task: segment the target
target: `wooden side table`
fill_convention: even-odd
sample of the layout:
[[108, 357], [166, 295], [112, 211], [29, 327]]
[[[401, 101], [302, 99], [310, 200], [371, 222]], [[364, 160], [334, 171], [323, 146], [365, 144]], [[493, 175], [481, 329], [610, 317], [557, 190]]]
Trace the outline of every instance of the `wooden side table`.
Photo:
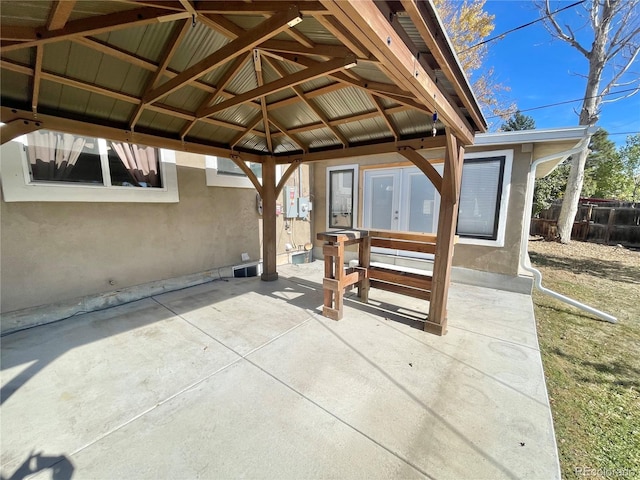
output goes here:
[[[365, 302], [368, 295], [368, 287], [367, 270], [370, 265], [370, 241], [369, 232], [365, 230], [339, 230], [317, 234], [317, 239], [326, 242], [323, 246], [324, 264], [325, 272], [323, 282], [324, 298], [323, 315], [334, 320], [340, 320], [343, 315], [343, 299], [345, 288], [358, 283], [359, 295]], [[345, 253], [345, 246], [358, 244], [359, 252], [359, 267], [344, 269]]]

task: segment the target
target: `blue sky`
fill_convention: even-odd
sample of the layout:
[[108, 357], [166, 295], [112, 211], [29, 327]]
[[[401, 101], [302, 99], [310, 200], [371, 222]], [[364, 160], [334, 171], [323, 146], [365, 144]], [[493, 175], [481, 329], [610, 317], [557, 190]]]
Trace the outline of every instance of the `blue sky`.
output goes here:
[[[581, 98], [584, 94], [586, 79], [575, 74], [586, 74], [588, 66], [587, 59], [574, 48], [559, 40], [553, 40], [542, 24], [538, 23], [510, 34], [499, 40], [490, 43], [486, 64], [494, 66], [498, 81], [512, 89], [504, 94], [524, 112], [535, 119], [537, 128], [548, 128], [578, 125], [578, 116], [573, 112], [581, 107], [580, 101], [555, 107], [526, 111], [531, 108]], [[494, 16], [495, 29], [491, 36], [497, 35], [539, 18], [540, 14], [531, 0], [487, 0], [485, 10]], [[640, 133], [640, 93], [633, 97], [604, 105], [598, 124], [612, 134], [623, 132]], [[560, 24], [568, 23], [573, 26], [579, 25], [577, 12], [585, 10], [579, 6], [560, 13]], [[623, 145], [627, 135], [611, 135], [610, 139], [619, 145]], [[575, 1], [552, 1], [552, 8], [557, 9], [570, 4]], [[636, 60], [635, 76], [640, 69], [640, 60]], [[587, 40], [582, 43], [589, 48], [592, 40]], [[576, 35], [583, 38], [587, 30]], [[490, 123], [497, 119], [488, 119]]]

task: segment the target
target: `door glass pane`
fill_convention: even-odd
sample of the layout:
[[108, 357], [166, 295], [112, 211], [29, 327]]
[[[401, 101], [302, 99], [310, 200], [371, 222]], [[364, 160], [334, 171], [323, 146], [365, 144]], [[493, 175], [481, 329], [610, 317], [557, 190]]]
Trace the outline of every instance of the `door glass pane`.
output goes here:
[[394, 181], [394, 176], [376, 176], [371, 179], [371, 228], [392, 230], [393, 209]]
[[354, 169], [347, 170], [335, 170], [330, 172], [330, 182], [329, 223], [329, 228], [353, 228], [353, 217], [352, 213], [353, 203], [353, 185]]
[[434, 220], [436, 212], [435, 194], [436, 190], [430, 180], [421, 172], [417, 174], [410, 175], [409, 190], [409, 204], [408, 231], [424, 233], [435, 233], [436, 227]]

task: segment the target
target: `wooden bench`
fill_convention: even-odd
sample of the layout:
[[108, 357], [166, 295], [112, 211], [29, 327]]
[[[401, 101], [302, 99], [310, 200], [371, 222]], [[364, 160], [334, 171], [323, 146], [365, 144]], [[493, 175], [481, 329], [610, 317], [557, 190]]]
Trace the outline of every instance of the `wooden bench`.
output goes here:
[[[343, 315], [343, 298], [345, 289], [358, 285], [358, 295], [364, 303], [368, 302], [369, 291], [371, 287], [426, 300], [431, 300], [432, 276], [429, 272], [419, 273], [400, 269], [396, 266], [379, 263], [371, 264], [371, 247], [377, 247], [426, 254], [436, 254], [436, 235], [379, 230], [341, 230], [337, 231], [319, 233], [316, 238], [325, 241], [323, 248], [325, 274], [323, 281], [324, 296], [323, 315], [338, 321]], [[354, 267], [345, 267], [345, 246], [358, 245], [358, 265]]]

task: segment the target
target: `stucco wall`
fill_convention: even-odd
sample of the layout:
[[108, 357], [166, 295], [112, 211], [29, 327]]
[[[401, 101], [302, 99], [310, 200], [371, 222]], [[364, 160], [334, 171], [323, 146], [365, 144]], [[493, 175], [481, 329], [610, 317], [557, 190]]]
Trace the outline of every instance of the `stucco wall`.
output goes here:
[[254, 189], [209, 187], [205, 183], [204, 156], [176, 153], [180, 202], [167, 204], [38, 202], [1, 203], [1, 311], [7, 312], [179, 276], [224, 266], [242, 263], [240, 253], [247, 252], [253, 260], [260, 259], [261, 252], [255, 194]]
[[457, 244], [454, 250], [453, 265], [471, 269], [514, 276], [518, 276], [521, 237], [527, 178], [531, 160], [531, 153], [523, 153], [520, 145], [505, 147], [469, 148], [467, 152], [477, 152], [513, 149], [513, 159], [509, 200], [504, 245], [503, 247], [498, 247], [463, 244]]

